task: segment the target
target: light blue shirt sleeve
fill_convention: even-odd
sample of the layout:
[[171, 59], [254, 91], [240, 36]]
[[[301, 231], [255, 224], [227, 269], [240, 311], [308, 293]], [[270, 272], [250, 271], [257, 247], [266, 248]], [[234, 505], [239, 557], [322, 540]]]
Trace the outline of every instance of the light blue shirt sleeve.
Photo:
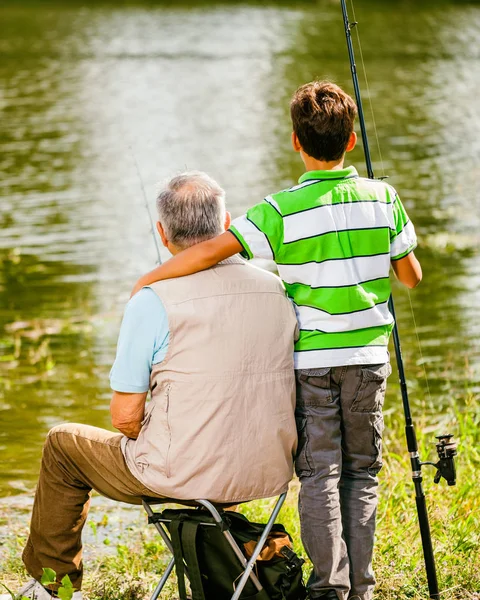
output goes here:
[[148, 391], [150, 383], [150, 376], [152, 365], [163, 361], [167, 352], [169, 340], [169, 330], [167, 314], [162, 302], [156, 293], [151, 288], [142, 288], [127, 304], [125, 310], [118, 340], [116, 358], [110, 373], [110, 386], [115, 391], [129, 393], [140, 393]]

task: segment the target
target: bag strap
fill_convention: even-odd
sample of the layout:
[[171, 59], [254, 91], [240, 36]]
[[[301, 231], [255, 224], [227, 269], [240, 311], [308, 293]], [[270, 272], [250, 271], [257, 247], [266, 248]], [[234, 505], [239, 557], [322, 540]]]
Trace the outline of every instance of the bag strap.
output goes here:
[[185, 582], [185, 569], [180, 534], [180, 527], [184, 524], [183, 519], [180, 518], [172, 519], [170, 528], [170, 532], [173, 552], [178, 583], [178, 588], [180, 600], [187, 600], [187, 596]]
[[192, 600], [205, 600], [205, 598], [197, 552], [196, 543], [197, 534], [200, 523], [198, 522], [186, 520], [184, 523], [182, 530], [182, 543], [185, 560], [188, 566], [188, 571], [190, 582], [190, 586], [192, 594]]

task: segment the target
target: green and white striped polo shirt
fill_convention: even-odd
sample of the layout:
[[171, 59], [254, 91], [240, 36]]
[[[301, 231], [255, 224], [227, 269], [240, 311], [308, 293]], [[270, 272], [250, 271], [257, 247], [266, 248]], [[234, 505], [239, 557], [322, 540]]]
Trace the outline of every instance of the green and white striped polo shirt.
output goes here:
[[384, 182], [359, 177], [354, 167], [339, 170], [306, 172], [300, 179], [298, 185], [267, 197], [263, 202], [248, 210], [247, 214], [233, 221], [230, 231], [236, 236], [244, 248], [243, 257], [274, 260], [289, 296], [294, 304], [299, 324], [300, 336], [295, 346], [295, 367], [300, 369], [357, 364], [380, 364], [388, 361], [388, 341], [394, 323], [387, 304], [391, 291], [389, 276], [390, 261], [403, 258], [416, 247], [415, 231], [394, 188]]

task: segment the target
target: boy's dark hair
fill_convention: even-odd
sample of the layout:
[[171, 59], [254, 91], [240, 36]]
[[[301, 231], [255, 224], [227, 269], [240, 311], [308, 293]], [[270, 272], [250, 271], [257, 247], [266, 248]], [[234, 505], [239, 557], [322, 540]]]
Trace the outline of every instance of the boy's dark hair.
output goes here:
[[290, 107], [293, 129], [304, 151], [310, 156], [318, 160], [329, 161], [339, 160], [345, 152], [351, 134], [354, 128], [354, 121], [357, 114], [357, 108], [354, 100], [337, 85], [327, 81], [313, 81], [298, 88], [291, 101]]

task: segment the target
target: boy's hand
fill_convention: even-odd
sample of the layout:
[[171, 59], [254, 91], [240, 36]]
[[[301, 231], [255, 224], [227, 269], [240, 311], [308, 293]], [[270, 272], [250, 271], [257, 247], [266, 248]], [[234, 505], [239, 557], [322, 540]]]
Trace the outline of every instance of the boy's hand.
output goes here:
[[243, 247], [238, 240], [231, 232], [227, 231], [219, 236], [192, 246], [180, 252], [166, 262], [140, 278], [137, 282], [132, 292], [132, 296], [139, 291], [142, 287], [150, 285], [158, 281], [173, 278], [185, 276], [207, 269], [232, 256], [242, 251]]
[[398, 260], [392, 260], [391, 263], [397, 279], [407, 287], [411, 289], [417, 286], [422, 279], [422, 267], [412, 251], [410, 254]]
[[149, 285], [154, 282], [159, 280], [155, 278], [155, 274], [156, 268], [154, 270], [139, 278], [135, 284], [130, 296], [130, 298], [132, 297], [139, 291], [144, 287]]

